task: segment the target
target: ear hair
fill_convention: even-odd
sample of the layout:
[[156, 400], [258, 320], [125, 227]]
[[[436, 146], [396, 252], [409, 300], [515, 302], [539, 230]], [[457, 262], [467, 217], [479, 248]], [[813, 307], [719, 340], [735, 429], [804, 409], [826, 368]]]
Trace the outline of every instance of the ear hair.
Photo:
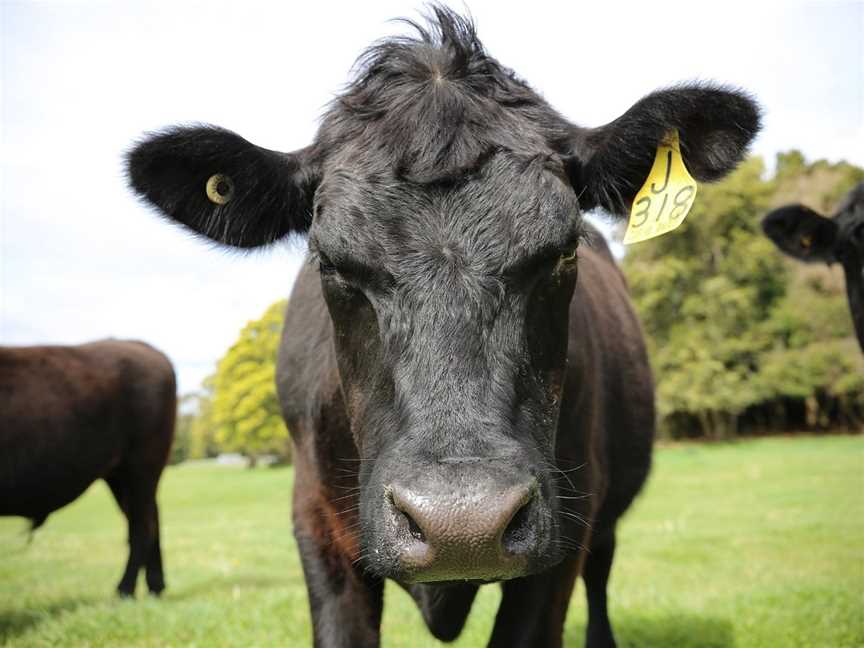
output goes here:
[[175, 126], [147, 136], [128, 153], [126, 159], [129, 182], [133, 190], [169, 218], [214, 241], [235, 247], [248, 248], [270, 244], [291, 232], [306, 231], [311, 223], [312, 199], [316, 180], [309, 147], [289, 154], [257, 147], [233, 132], [215, 126], [199, 125], [195, 126]]
[[831, 263], [835, 261], [834, 248], [838, 230], [837, 224], [832, 220], [803, 205], [798, 204], [785, 206], [777, 209], [765, 216], [762, 222], [763, 230], [779, 249], [788, 255], [805, 262], [822, 262]]
[[573, 154], [565, 163], [584, 210], [600, 206], [615, 214], [625, 215], [629, 212], [632, 201], [646, 179], [654, 159], [657, 146], [671, 129], [678, 129], [685, 166], [696, 180], [706, 182], [718, 180], [734, 168], [743, 158], [751, 141], [761, 127], [760, 109], [754, 99], [741, 90], [708, 84], [690, 84], [657, 91], [643, 98], [617, 119], [602, 127], [591, 129], [575, 128], [572, 145]]

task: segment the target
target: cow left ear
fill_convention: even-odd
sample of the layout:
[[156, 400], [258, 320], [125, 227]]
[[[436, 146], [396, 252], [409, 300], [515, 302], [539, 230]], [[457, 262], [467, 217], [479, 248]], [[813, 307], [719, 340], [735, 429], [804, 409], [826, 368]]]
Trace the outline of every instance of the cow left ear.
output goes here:
[[835, 261], [834, 250], [838, 229], [837, 224], [832, 220], [801, 204], [781, 207], [767, 214], [762, 222], [763, 230], [781, 251], [799, 260], [810, 262], [820, 262], [831, 263]]
[[313, 198], [318, 176], [311, 147], [290, 153], [283, 153], [256, 146], [233, 132], [213, 126], [180, 126], [147, 136], [127, 154], [127, 172], [132, 189], [170, 219], [213, 241], [233, 247], [250, 248], [267, 245], [293, 232], [305, 232], [311, 224]]
[[569, 175], [581, 207], [586, 210], [601, 207], [613, 215], [624, 216], [629, 214], [634, 199], [649, 175], [659, 145], [671, 130], [677, 129], [684, 163], [695, 180], [705, 182], [716, 181], [731, 171], [743, 158], [750, 143], [760, 129], [760, 110], [755, 101], [743, 92], [705, 85], [689, 85], [655, 92], [640, 100], [621, 116], [607, 125], [592, 129], [576, 128], [571, 144], [572, 152], [567, 161]]

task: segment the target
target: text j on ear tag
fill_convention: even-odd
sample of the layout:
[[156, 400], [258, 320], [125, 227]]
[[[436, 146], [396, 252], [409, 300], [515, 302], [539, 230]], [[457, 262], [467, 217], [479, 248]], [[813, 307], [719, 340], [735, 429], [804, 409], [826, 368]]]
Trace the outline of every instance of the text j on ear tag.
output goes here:
[[697, 192], [697, 184], [687, 171], [681, 155], [678, 131], [674, 129], [667, 133], [663, 140], [659, 143], [653, 165], [646, 181], [634, 199], [627, 229], [623, 241], [625, 245], [653, 238], [672, 231], [680, 225], [692, 206]]

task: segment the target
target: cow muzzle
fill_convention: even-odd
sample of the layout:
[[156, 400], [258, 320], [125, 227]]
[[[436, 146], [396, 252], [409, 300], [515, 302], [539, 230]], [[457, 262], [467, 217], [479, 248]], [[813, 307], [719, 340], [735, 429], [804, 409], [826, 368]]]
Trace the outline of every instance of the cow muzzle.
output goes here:
[[456, 480], [456, 484], [431, 484], [426, 481], [408, 484], [396, 482], [385, 488], [387, 516], [390, 520], [386, 533], [395, 551], [401, 581], [414, 582], [469, 580], [488, 581], [518, 577], [528, 573], [530, 561], [541, 543], [543, 511], [539, 484], [533, 477], [502, 483], [488, 478], [477, 483], [467, 480]]

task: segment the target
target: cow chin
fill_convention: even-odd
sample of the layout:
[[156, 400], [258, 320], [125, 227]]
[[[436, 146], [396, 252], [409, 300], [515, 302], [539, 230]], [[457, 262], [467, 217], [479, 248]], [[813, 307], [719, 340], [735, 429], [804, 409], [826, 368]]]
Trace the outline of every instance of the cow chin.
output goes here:
[[561, 558], [549, 493], [550, 487], [538, 473], [510, 462], [479, 457], [443, 458], [423, 465], [390, 462], [391, 470], [382, 470], [367, 484], [361, 500], [361, 522], [363, 529], [363, 554], [367, 569], [378, 575], [406, 583], [467, 581], [488, 582], [517, 578], [541, 571], [559, 562]]

